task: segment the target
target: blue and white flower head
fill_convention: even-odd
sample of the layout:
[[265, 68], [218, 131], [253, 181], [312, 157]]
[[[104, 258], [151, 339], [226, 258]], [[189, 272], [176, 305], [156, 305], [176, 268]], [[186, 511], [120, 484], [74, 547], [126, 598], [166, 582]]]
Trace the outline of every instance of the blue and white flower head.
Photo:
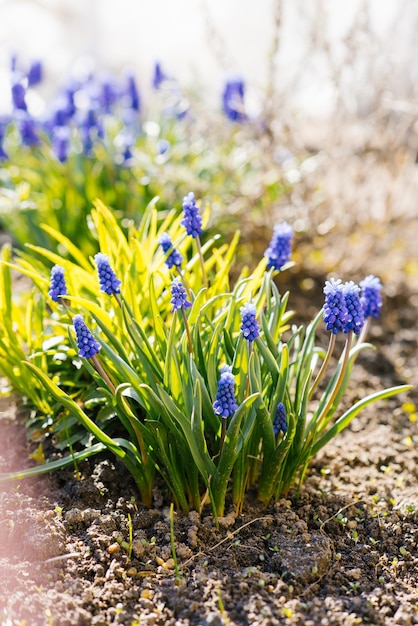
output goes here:
[[162, 233], [159, 238], [158, 241], [162, 248], [164, 253], [167, 254], [170, 250], [172, 250], [165, 260], [166, 265], [171, 269], [173, 266], [180, 268], [183, 261], [183, 256], [174, 247], [171, 238], [168, 233]]
[[225, 419], [233, 415], [238, 408], [238, 404], [237, 404], [234, 391], [235, 385], [235, 380], [230, 366], [225, 365], [220, 370], [221, 374], [218, 383], [218, 387], [215, 401], [213, 407], [215, 413]]
[[186, 229], [188, 235], [195, 238], [201, 235], [203, 231], [202, 226], [202, 219], [199, 213], [199, 209], [196, 204], [195, 197], [193, 192], [189, 192], [183, 199], [182, 208], [183, 206], [183, 219], [180, 224]]
[[172, 291], [172, 295], [171, 304], [173, 305], [172, 312], [174, 312], [183, 309], [183, 310], [192, 307], [191, 303], [187, 299], [187, 294], [185, 289], [179, 277], [172, 281], [171, 289]]
[[97, 253], [94, 258], [98, 271], [100, 287], [101, 291], [109, 295], [119, 294], [120, 290], [121, 280], [119, 280], [109, 263], [109, 257], [106, 255], [101, 253]]
[[264, 256], [267, 256], [267, 268], [272, 268], [279, 270], [290, 260], [292, 249], [292, 239], [294, 234], [293, 229], [287, 222], [283, 222], [274, 226], [273, 236], [271, 240], [270, 245], [266, 250]]
[[367, 275], [359, 284], [361, 291], [361, 295], [360, 299], [363, 309], [365, 318], [369, 317], [378, 318], [379, 316], [382, 305], [382, 298], [381, 293], [382, 285], [380, 279], [372, 275]]
[[102, 348], [86, 325], [82, 316], [83, 315], [75, 315], [73, 319], [73, 323], [76, 334], [77, 343], [79, 356], [89, 359], [96, 355], [100, 350]]
[[50, 286], [48, 294], [54, 302], [59, 302], [61, 297], [66, 296], [68, 293], [64, 275], [64, 269], [59, 265], [54, 265], [52, 268], [50, 278]]
[[245, 339], [252, 343], [259, 335], [259, 330], [260, 328], [256, 318], [256, 306], [252, 303], [248, 303], [240, 308], [241, 316], [241, 331]]
[[364, 324], [364, 311], [359, 297], [360, 289], [352, 280], [344, 284], [343, 288], [343, 292], [347, 310], [347, 317], [344, 324], [343, 332], [346, 333], [352, 331], [356, 334], [359, 334]]
[[344, 295], [343, 286], [341, 279], [330, 278], [330, 280], [325, 282], [325, 286], [323, 290], [325, 297], [325, 301], [323, 309], [323, 318], [326, 325], [326, 329], [329, 330], [334, 334], [344, 331], [345, 325], [348, 315], [347, 307]]

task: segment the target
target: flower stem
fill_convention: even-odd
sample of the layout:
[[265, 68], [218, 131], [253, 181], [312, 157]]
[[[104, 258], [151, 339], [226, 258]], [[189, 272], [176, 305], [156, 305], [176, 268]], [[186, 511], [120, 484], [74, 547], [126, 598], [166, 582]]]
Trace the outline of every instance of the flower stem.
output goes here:
[[186, 314], [184, 309], [182, 306], [181, 310], [184, 323], [187, 336], [189, 352], [192, 354], [193, 352], [193, 347], [191, 335], [190, 330], [188, 323]]
[[106, 383], [113, 393], [115, 393], [116, 389], [115, 385], [113, 383], [110, 379], [97, 355], [93, 355], [91, 358], [91, 361], [96, 370], [100, 375]]
[[311, 387], [309, 391], [308, 398], [310, 399], [313, 395], [318, 385], [321, 380], [332, 355], [335, 344], [336, 338], [336, 334], [332, 333], [331, 332], [329, 344], [325, 358], [316, 377], [316, 378]]
[[368, 331], [370, 326], [370, 322], [371, 318], [367, 317], [364, 323], [360, 333], [358, 337], [358, 342], [356, 343], [363, 343], [365, 340]]
[[227, 418], [222, 417], [221, 428], [221, 437], [220, 442], [219, 455], [222, 451], [226, 435], [227, 425]]
[[350, 331], [347, 337], [343, 355], [343, 359], [339, 375], [332, 392], [325, 406], [318, 417], [316, 421], [316, 426], [315, 430], [318, 431], [318, 426], [323, 420], [327, 415], [337, 395], [340, 388], [345, 375], [348, 363], [350, 350], [352, 342], [353, 336], [353, 331]]

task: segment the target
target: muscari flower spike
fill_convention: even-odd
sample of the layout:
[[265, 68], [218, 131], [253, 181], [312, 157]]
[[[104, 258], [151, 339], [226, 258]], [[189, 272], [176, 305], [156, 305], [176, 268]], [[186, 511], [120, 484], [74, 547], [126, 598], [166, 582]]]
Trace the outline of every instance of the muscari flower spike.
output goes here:
[[275, 436], [281, 431], [285, 433], [288, 429], [287, 418], [286, 410], [283, 403], [279, 402], [276, 410], [276, 414], [275, 418], [273, 422], [273, 429]]
[[179, 251], [174, 248], [171, 238], [167, 233], [162, 233], [159, 238], [158, 241], [162, 248], [164, 253], [167, 254], [170, 250], [172, 250], [165, 260], [166, 265], [170, 270], [173, 266], [179, 268], [180, 268], [183, 261], [183, 257]]
[[367, 275], [359, 284], [361, 291], [361, 295], [360, 299], [363, 309], [365, 318], [369, 317], [378, 318], [379, 316], [382, 305], [382, 297], [380, 292], [382, 288], [381, 280], [373, 275]]
[[75, 315], [73, 319], [73, 323], [76, 334], [77, 343], [79, 356], [84, 358], [89, 359], [96, 355], [100, 351], [101, 347], [85, 323], [82, 315]]
[[292, 249], [293, 228], [286, 222], [282, 222], [274, 227], [273, 236], [271, 240], [270, 245], [265, 252], [264, 256], [267, 256], [267, 267], [279, 270], [290, 260]]
[[101, 291], [109, 295], [120, 294], [120, 289], [121, 281], [117, 278], [115, 273], [109, 263], [109, 257], [102, 253], [97, 253], [94, 258], [98, 271], [100, 287]]
[[235, 381], [233, 374], [231, 373], [232, 369], [230, 366], [225, 366], [221, 368], [221, 375], [218, 382], [218, 386], [215, 403], [214, 401], [213, 406], [215, 414], [219, 415], [223, 418], [227, 418], [233, 415], [238, 408], [238, 404], [237, 404], [234, 391]]
[[172, 296], [171, 303], [173, 306], [172, 311], [173, 313], [181, 309], [186, 309], [192, 307], [191, 303], [187, 299], [187, 294], [185, 289], [179, 277], [172, 281]]
[[364, 324], [364, 311], [359, 296], [360, 288], [352, 280], [343, 284], [343, 292], [347, 310], [347, 317], [344, 324], [343, 332], [346, 333], [352, 331], [356, 334], [359, 334]]
[[256, 306], [252, 303], [248, 303], [240, 308], [241, 316], [241, 331], [245, 339], [252, 343], [259, 335], [259, 331], [260, 327], [256, 319]]
[[202, 228], [202, 219], [199, 213], [199, 209], [196, 204], [195, 197], [193, 192], [189, 192], [183, 199], [182, 205], [184, 214], [183, 220], [181, 221], [181, 225], [185, 227], [187, 234], [195, 238], [201, 235], [203, 231]]
[[48, 292], [49, 295], [54, 302], [60, 302], [60, 298], [64, 296], [68, 293], [66, 284], [64, 276], [64, 269], [59, 265], [54, 265], [51, 270], [50, 283], [50, 288]]
[[325, 303], [323, 309], [323, 318], [326, 325], [326, 329], [329, 330], [334, 334], [344, 331], [345, 323], [348, 316], [347, 307], [343, 291], [343, 285], [341, 279], [330, 278], [330, 281], [326, 281], [323, 291], [325, 295]]
[[245, 108], [244, 104], [245, 88], [244, 80], [238, 76], [230, 79], [226, 82], [222, 96], [223, 110], [227, 117], [232, 121], [241, 122], [246, 119]]

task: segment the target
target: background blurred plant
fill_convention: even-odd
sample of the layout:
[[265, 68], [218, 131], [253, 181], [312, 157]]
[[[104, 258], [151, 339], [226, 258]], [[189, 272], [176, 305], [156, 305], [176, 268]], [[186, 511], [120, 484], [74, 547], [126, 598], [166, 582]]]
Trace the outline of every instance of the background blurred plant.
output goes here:
[[[98, 250], [89, 214], [92, 202], [99, 197], [114, 210], [119, 223], [126, 228], [131, 221], [137, 223], [149, 202], [157, 195], [161, 195], [160, 210], [168, 210], [188, 189], [228, 204], [230, 218], [223, 218], [223, 229], [235, 230], [236, 213], [264, 212], [290, 188], [291, 182], [282, 173], [280, 163], [267, 158], [264, 131], [258, 122], [249, 120], [244, 113], [244, 82], [227, 82], [223, 114], [205, 105], [198, 95], [184, 94], [176, 80], [167, 77], [157, 63], [153, 81], [154, 91], [146, 111], [132, 72], [121, 78], [107, 74], [89, 75], [83, 80], [66, 80], [51, 103], [46, 103], [46, 111], [42, 116], [32, 114], [30, 105], [39, 83], [30, 80], [31, 72], [19, 72], [15, 67], [11, 74], [13, 114], [2, 119], [0, 125], [1, 160], [0, 223], [20, 247], [27, 242], [51, 248], [57, 245], [48, 228], [53, 228], [72, 240], [88, 255]], [[214, 211], [212, 218], [218, 222], [221, 216]]]
[[[380, 282], [368, 276], [362, 297], [374, 305], [364, 309], [355, 283], [336, 280], [327, 284], [325, 306], [307, 327], [290, 326], [291, 313], [286, 310], [288, 294], [281, 295], [272, 277], [288, 268], [293, 230], [289, 224], [278, 225], [266, 254], [251, 274], [245, 268], [231, 289], [230, 279], [239, 235], [228, 244], [220, 244], [218, 236], [210, 237], [200, 246], [199, 238], [208, 221], [208, 211], [197, 204], [192, 193], [183, 199], [184, 218], [174, 209], [163, 218], [152, 202], [136, 228], [132, 224], [125, 235], [111, 211], [98, 201], [91, 215], [101, 251], [92, 261], [57, 232], [50, 231], [60, 244], [66, 246], [73, 260], [31, 244], [14, 265], [5, 252], [2, 264], [4, 327], [0, 338], [1, 358], [20, 392], [30, 388], [37, 410], [50, 411], [46, 431], [70, 445], [70, 453], [63, 458], [20, 473], [19, 477], [52, 470], [107, 449], [122, 461], [134, 477], [144, 503], [150, 506], [157, 472], [162, 477], [177, 506], [187, 512], [191, 507], [199, 511], [209, 499], [215, 516], [222, 516], [229, 492], [238, 511], [242, 507], [246, 490], [255, 486], [259, 498], [266, 504], [303, 480], [311, 458], [367, 405], [410, 388], [406, 385], [375, 392], [344, 411], [339, 409], [357, 354], [370, 345], [355, 339], [363, 328], [364, 312], [380, 310]], [[16, 269], [34, 281], [33, 314], [15, 331], [27, 301], [15, 305], [10, 290], [10, 269]], [[336, 342], [331, 340], [328, 352], [316, 344], [316, 332], [323, 316], [331, 335], [345, 334], [346, 340], [339, 359], [331, 359]], [[85, 449], [75, 448], [75, 442], [84, 443]], [[55, 264], [49, 278], [49, 263]]]

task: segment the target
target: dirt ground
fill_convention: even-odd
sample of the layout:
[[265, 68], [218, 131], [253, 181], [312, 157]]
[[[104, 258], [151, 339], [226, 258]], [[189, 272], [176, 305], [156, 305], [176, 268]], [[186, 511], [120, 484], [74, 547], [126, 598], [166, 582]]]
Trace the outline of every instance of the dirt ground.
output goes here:
[[[80, 465], [81, 479], [77, 480], [71, 470], [40, 478], [0, 486], [0, 621], [3, 626], [93, 626], [124, 625], [216, 626], [226, 624], [266, 626], [279, 624], [313, 626], [368, 624], [403, 625], [418, 624], [418, 426], [416, 410], [418, 395], [416, 387], [409, 393], [369, 407], [315, 459], [298, 500], [294, 492], [266, 510], [250, 494], [240, 516], [230, 507], [217, 530], [208, 508], [200, 518], [196, 512], [175, 515], [175, 554], [170, 543], [169, 504], [157, 488], [153, 509], [147, 510], [139, 503], [133, 482], [120, 466], [107, 456]], [[417, 217], [402, 211], [371, 229], [360, 222], [350, 234], [353, 260], [362, 258], [348, 277], [349, 259], [342, 254], [337, 235], [333, 249], [346, 281], [372, 272], [381, 276], [385, 285], [384, 308], [381, 319], [373, 325], [370, 337], [377, 349], [359, 356], [347, 401], [353, 402], [372, 390], [407, 382], [416, 385], [418, 366], [417, 289], [418, 268], [416, 257]], [[0, 421], [0, 472], [28, 466], [29, 449], [15, 403], [4, 399]], [[317, 277], [307, 283], [295, 268], [286, 280], [292, 287], [291, 307], [303, 306], [308, 318], [315, 304], [314, 292], [322, 296], [317, 263]], [[306, 255], [305, 268], [314, 262]]]

